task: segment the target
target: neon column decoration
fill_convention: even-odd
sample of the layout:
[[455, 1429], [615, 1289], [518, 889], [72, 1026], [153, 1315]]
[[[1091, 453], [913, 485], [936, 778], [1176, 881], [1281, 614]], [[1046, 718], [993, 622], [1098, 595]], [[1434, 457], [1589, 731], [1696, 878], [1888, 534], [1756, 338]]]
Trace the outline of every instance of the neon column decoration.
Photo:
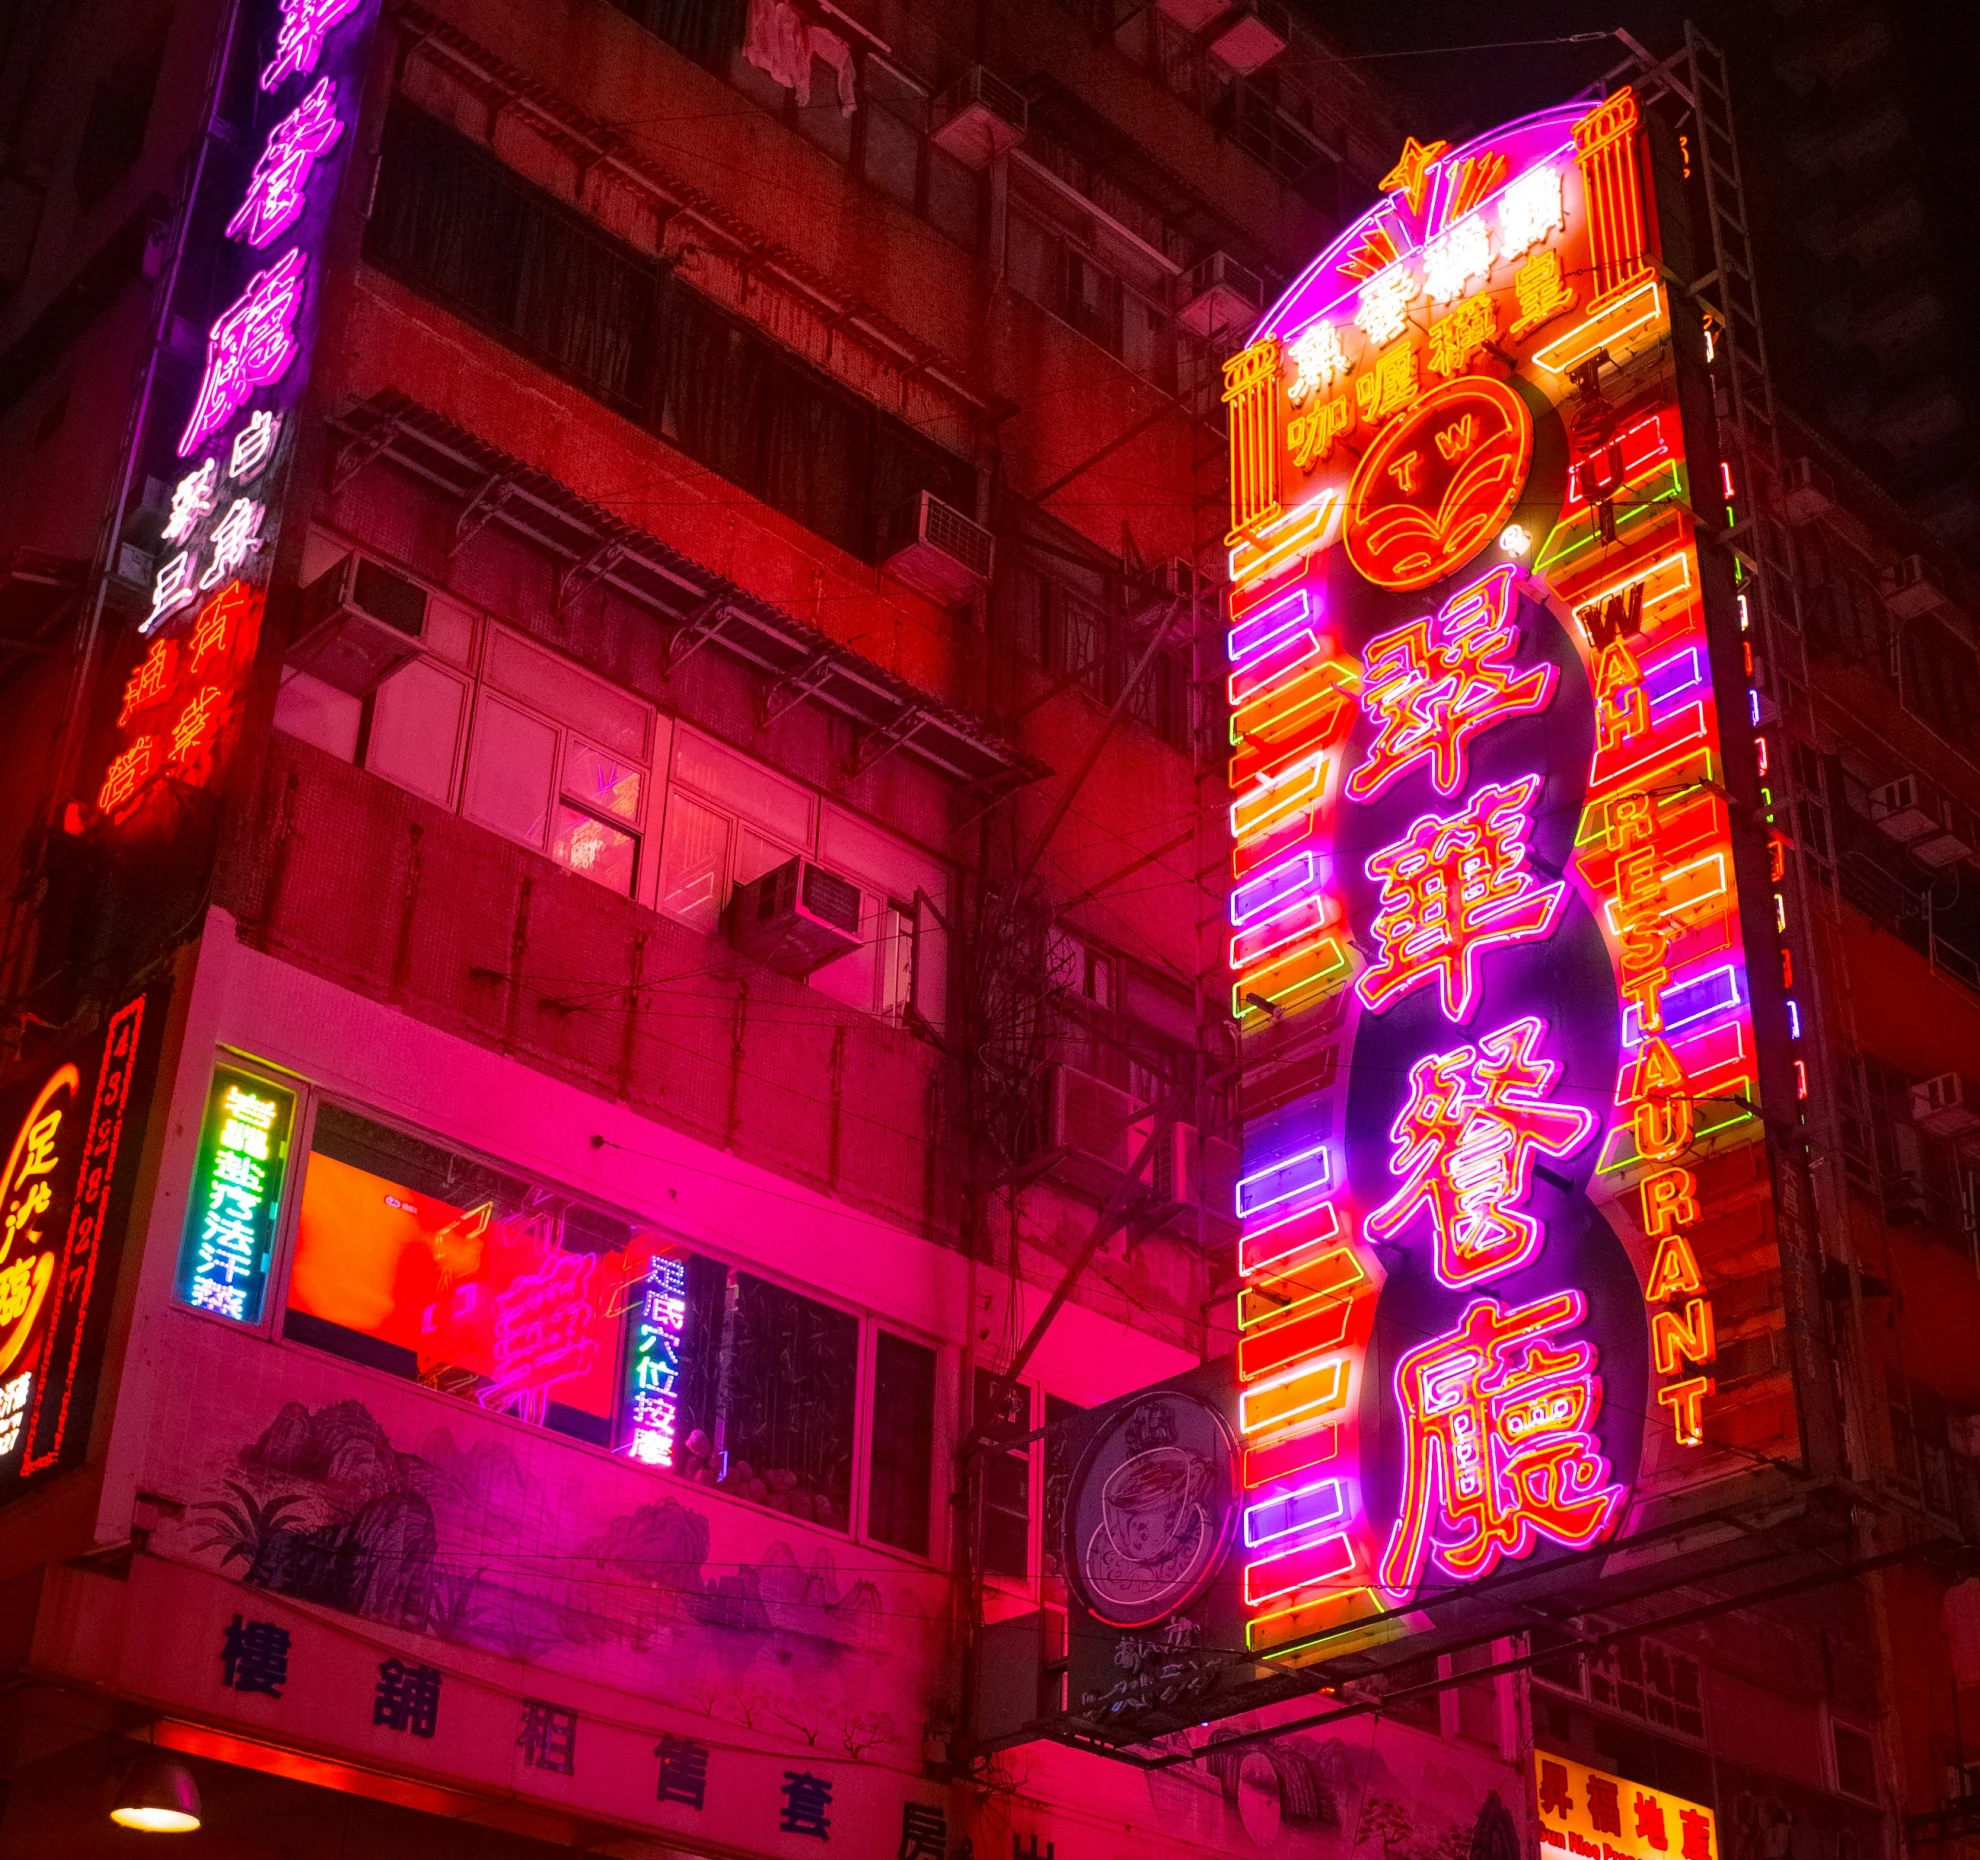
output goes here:
[[1634, 93], [1625, 87], [1574, 126], [1575, 159], [1582, 176], [1587, 207], [1593, 287], [1589, 309], [1591, 313], [1638, 282], [1650, 269], [1645, 249], [1642, 193], [1636, 165], [1638, 114]]
[[216, 1068], [207, 1103], [179, 1259], [176, 1289], [179, 1300], [192, 1308], [240, 1325], [259, 1325], [264, 1313], [278, 1215], [287, 1172], [295, 1094], [262, 1078], [222, 1066]]

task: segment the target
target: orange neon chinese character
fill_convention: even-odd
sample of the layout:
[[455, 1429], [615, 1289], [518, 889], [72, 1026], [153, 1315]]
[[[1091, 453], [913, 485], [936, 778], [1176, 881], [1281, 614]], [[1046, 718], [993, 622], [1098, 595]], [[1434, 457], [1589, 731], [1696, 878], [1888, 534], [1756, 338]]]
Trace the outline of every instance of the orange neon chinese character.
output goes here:
[[136, 739], [109, 764], [97, 800], [98, 809], [106, 815], [114, 815], [130, 801], [149, 778], [156, 766], [158, 753], [156, 738], [143, 736]]
[[173, 673], [176, 649], [170, 640], [154, 640], [144, 660], [132, 671], [126, 684], [122, 708], [118, 718], [119, 728], [125, 727], [136, 713], [167, 694]]
[[1470, 1303], [1454, 1330], [1405, 1354], [1397, 1366], [1394, 1386], [1403, 1421], [1404, 1467], [1400, 1509], [1381, 1563], [1381, 1583], [1399, 1602], [1414, 1597], [1428, 1561], [1458, 1581], [1488, 1576], [1502, 1559], [1527, 1557], [1542, 1538], [1575, 1548], [1601, 1537], [1617, 1516], [1627, 1488], [1609, 1480], [1610, 1468], [1592, 1428], [1601, 1407], [1602, 1387], [1592, 1343], [1561, 1343], [1559, 1335], [1586, 1320], [1586, 1299], [1579, 1290], [1567, 1289], [1508, 1311], [1488, 1297]]
[[1293, 449], [1295, 466], [1307, 472], [1317, 462], [1330, 457], [1335, 441], [1351, 431], [1357, 418], [1354, 398], [1345, 392], [1326, 400], [1316, 402], [1305, 416], [1296, 416], [1288, 423], [1287, 434]]
[[1411, 1066], [1409, 1100], [1392, 1125], [1391, 1174], [1404, 1178], [1402, 1189], [1366, 1218], [1367, 1231], [1381, 1239], [1395, 1239], [1420, 1212], [1429, 1212], [1435, 1238], [1434, 1269], [1442, 1283], [1455, 1287], [1486, 1281], [1522, 1265], [1537, 1254], [1546, 1238], [1543, 1224], [1524, 1210], [1538, 1156], [1569, 1157], [1584, 1145], [1599, 1123], [1591, 1110], [1545, 1102], [1561, 1066], [1534, 1054], [1546, 1024], [1537, 1016], [1526, 1016], [1451, 1052], [1426, 1056]]
[[1571, 307], [1577, 299], [1574, 288], [1564, 283], [1559, 252], [1551, 247], [1540, 247], [1521, 264], [1513, 278], [1520, 314], [1510, 333], [1515, 339], [1540, 326]]
[[230, 582], [207, 600], [195, 618], [189, 640], [191, 670], [197, 675], [209, 657], [226, 654], [234, 643], [236, 626], [249, 609], [251, 596], [246, 582], [236, 580]]
[[1349, 799], [1368, 803], [1419, 762], [1428, 762], [1432, 787], [1443, 796], [1455, 795], [1464, 785], [1467, 746], [1475, 736], [1505, 719], [1541, 710], [1551, 701], [1560, 673], [1550, 662], [1516, 673], [1512, 661], [1520, 637], [1513, 616], [1517, 593], [1515, 569], [1505, 564], [1455, 594], [1436, 612], [1370, 640], [1363, 657], [1362, 709], [1380, 732], [1344, 786]]
[[1454, 816], [1419, 816], [1401, 841], [1370, 856], [1365, 871], [1383, 886], [1371, 930], [1381, 947], [1380, 957], [1360, 977], [1356, 986], [1364, 1003], [1377, 1013], [1420, 985], [1435, 980], [1445, 1016], [1461, 1024], [1475, 1011], [1481, 989], [1477, 958], [1488, 948], [1545, 936], [1554, 928], [1566, 894], [1566, 882], [1538, 885], [1526, 865], [1527, 812], [1540, 789], [1539, 775], [1481, 787], [1466, 810]]
[[1420, 391], [1416, 351], [1411, 340], [1406, 339], [1381, 352], [1372, 368], [1356, 377], [1354, 384], [1355, 395], [1362, 417], [1378, 423], [1413, 404]]
[[173, 725], [171, 761], [181, 765], [190, 764], [206, 746], [219, 725], [217, 713], [223, 695], [217, 686], [203, 687], [186, 705]]
[[1429, 324], [1429, 369], [1435, 374], [1446, 377], [1461, 373], [1497, 334], [1496, 299], [1489, 293], [1479, 293], [1462, 302], [1452, 313]]

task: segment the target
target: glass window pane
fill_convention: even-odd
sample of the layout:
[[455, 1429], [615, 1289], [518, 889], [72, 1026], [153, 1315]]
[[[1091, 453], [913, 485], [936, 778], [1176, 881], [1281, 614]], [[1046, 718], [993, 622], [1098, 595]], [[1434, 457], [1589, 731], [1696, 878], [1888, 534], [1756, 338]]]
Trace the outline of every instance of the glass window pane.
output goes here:
[[912, 210], [917, 204], [920, 140], [912, 127], [881, 106], [869, 110], [864, 127], [865, 140], [864, 163], [867, 179], [884, 194]]
[[687, 1307], [679, 1385], [685, 1461], [699, 1459], [717, 1487], [840, 1532], [849, 1528], [855, 1392], [858, 1363], [858, 1322], [854, 1317], [744, 1272], [696, 1260], [687, 1274]]
[[539, 849], [544, 845], [556, 757], [555, 728], [495, 697], [484, 694], [479, 705], [470, 750], [464, 809], [468, 817]]
[[571, 870], [620, 893], [630, 896], [635, 874], [638, 841], [635, 836], [568, 805], [558, 803], [551, 849], [552, 857]]
[[815, 56], [811, 62], [809, 103], [796, 106], [797, 126], [801, 135], [839, 162], [850, 160], [852, 140], [852, 113], [845, 109], [839, 92], [842, 81], [849, 87], [855, 82], [849, 52], [843, 78], [832, 65]]
[[979, 237], [979, 178], [974, 171], [932, 144], [928, 149], [928, 185], [927, 218], [941, 232], [967, 250], [975, 251]]
[[327, 1104], [318, 1113], [305, 1180], [285, 1317], [285, 1335], [502, 1413], [609, 1446], [631, 1229], [629, 1224], [481, 1163]]
[[612, 816], [637, 825], [640, 818], [644, 770], [617, 760], [573, 737], [565, 750], [564, 793], [596, 812]]
[[876, 1341], [867, 1533], [875, 1540], [918, 1555], [927, 1555], [930, 1543], [936, 1352], [881, 1330]]
[[456, 751], [466, 692], [465, 683], [425, 659], [413, 659], [386, 678], [373, 696], [364, 765], [372, 771], [443, 806], [451, 804]]
[[[1024, 1581], [1030, 1577], [1030, 1452], [1025, 1446], [1010, 1452], [987, 1454], [984, 1459], [985, 1494], [983, 1564], [986, 1573]], [[990, 1370], [979, 1367], [975, 1372], [973, 1410], [977, 1423], [993, 1436], [1028, 1433], [1031, 1427], [1030, 1390], [1021, 1384], [1009, 1393], [1000, 1414], [991, 1418], [986, 1407], [994, 1376]]]
[[676, 791], [668, 798], [657, 907], [706, 934], [715, 933], [727, 893], [727, 856], [729, 824], [726, 818]]

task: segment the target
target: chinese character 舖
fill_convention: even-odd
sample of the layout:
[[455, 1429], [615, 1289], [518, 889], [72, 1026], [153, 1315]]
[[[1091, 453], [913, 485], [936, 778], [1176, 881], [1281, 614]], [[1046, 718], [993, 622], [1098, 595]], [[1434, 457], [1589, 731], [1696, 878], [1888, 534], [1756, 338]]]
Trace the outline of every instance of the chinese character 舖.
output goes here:
[[947, 1860], [946, 1814], [943, 1809], [910, 1802], [903, 1805], [902, 1832], [895, 1860]]
[[1565, 223], [1560, 169], [1545, 163], [1519, 176], [1503, 190], [1498, 209], [1500, 255], [1509, 260], [1522, 257], [1529, 249]]
[[576, 1711], [525, 1698], [522, 1703], [522, 1722], [517, 1742], [525, 1763], [532, 1767], [567, 1775], [575, 1774]]
[[1600, 1120], [1586, 1107], [1549, 1104], [1544, 1096], [1559, 1075], [1559, 1063], [1534, 1056], [1545, 1023], [1528, 1015], [1451, 1052], [1423, 1057], [1410, 1070], [1410, 1097], [1392, 1127], [1391, 1173], [1404, 1181], [1397, 1193], [1365, 1218], [1368, 1230], [1384, 1240], [1399, 1235], [1420, 1212], [1429, 1212], [1435, 1239], [1434, 1268], [1443, 1284], [1458, 1286], [1488, 1280], [1522, 1265], [1540, 1251], [1545, 1227], [1524, 1209], [1538, 1155], [1565, 1159], [1583, 1147]]
[[1570, 1288], [1507, 1311], [1489, 1297], [1471, 1302], [1452, 1331], [1404, 1354], [1394, 1374], [1395, 1397], [1401, 1412], [1404, 1459], [1400, 1508], [1381, 1563], [1381, 1582], [1399, 1600], [1414, 1596], [1428, 1560], [1457, 1581], [1487, 1576], [1502, 1559], [1526, 1557], [1541, 1537], [1576, 1548], [1596, 1540], [1617, 1515], [1627, 1488], [1609, 1481], [1609, 1464], [1591, 1427], [1601, 1408], [1601, 1384], [1591, 1343], [1563, 1344], [1558, 1335], [1586, 1320], [1586, 1298]]
[[786, 1771], [781, 1791], [786, 1801], [780, 1814], [779, 1827], [783, 1832], [811, 1836], [822, 1840], [829, 1839], [829, 1818], [826, 1812], [831, 1803], [833, 1786], [830, 1781], [807, 1772]]
[[372, 1723], [429, 1740], [435, 1735], [442, 1680], [441, 1672], [432, 1666], [410, 1663], [394, 1657], [379, 1664]]
[[1513, 617], [1517, 595], [1515, 570], [1506, 564], [1453, 595], [1435, 613], [1373, 638], [1364, 650], [1361, 706], [1379, 733], [1344, 786], [1349, 799], [1368, 803], [1419, 762], [1427, 762], [1432, 786], [1441, 796], [1455, 795], [1464, 786], [1467, 747], [1473, 738], [1499, 722], [1547, 707], [1560, 675], [1550, 662], [1516, 673], [1512, 661], [1520, 636]]
[[337, 142], [343, 127], [335, 112], [335, 85], [325, 76], [272, 131], [251, 175], [243, 202], [225, 228], [227, 236], [242, 240], [257, 251], [267, 246], [299, 216], [306, 203], [306, 183], [310, 167]]
[[207, 591], [231, 579], [245, 563], [249, 554], [256, 552], [263, 546], [260, 532], [265, 516], [264, 506], [256, 500], [241, 498], [231, 503], [211, 532], [212, 562], [199, 584], [201, 591]]
[[1403, 839], [1369, 857], [1365, 869], [1382, 887], [1371, 929], [1381, 953], [1356, 981], [1362, 1002], [1377, 1012], [1420, 985], [1435, 980], [1444, 1016], [1462, 1025], [1476, 1009], [1482, 987], [1477, 960], [1486, 949], [1548, 935], [1556, 923], [1566, 895], [1565, 881], [1539, 885], [1527, 866], [1525, 838], [1541, 778], [1535, 774], [1516, 782], [1481, 786], [1466, 809], [1453, 816], [1419, 816]]
[[238, 299], [211, 326], [201, 385], [177, 449], [181, 457], [189, 455], [206, 437], [230, 420], [256, 389], [279, 382], [298, 352], [293, 325], [301, 306], [306, 260], [301, 248], [295, 248], [274, 265], [256, 274]]
[[1372, 343], [1379, 345], [1391, 344], [1403, 333], [1407, 323], [1408, 306], [1418, 295], [1419, 283], [1408, 263], [1396, 263], [1363, 284], [1359, 294], [1355, 322]]
[[225, 1631], [222, 1651], [223, 1685], [240, 1693], [259, 1693], [279, 1699], [282, 1687], [288, 1683], [288, 1659], [291, 1641], [288, 1631], [273, 1622], [247, 1621], [237, 1612]]
[[199, 526], [215, 507], [219, 460], [214, 457], [208, 459], [199, 469], [183, 477], [173, 488], [171, 509], [162, 531], [162, 540], [173, 545], [183, 545], [192, 539]]
[[662, 1802], [677, 1802], [701, 1811], [704, 1805], [710, 1751], [704, 1746], [672, 1735], [663, 1735], [653, 1752], [659, 1760], [657, 1799]]
[[275, 57], [260, 75], [259, 88], [265, 92], [274, 90], [287, 76], [313, 72], [328, 33], [358, 6], [360, 0], [281, 0], [281, 23], [277, 34]]
[[1472, 281], [1484, 279], [1490, 272], [1492, 259], [1490, 231], [1482, 219], [1471, 214], [1431, 240], [1424, 248], [1423, 294], [1433, 302], [1448, 302], [1461, 296]]

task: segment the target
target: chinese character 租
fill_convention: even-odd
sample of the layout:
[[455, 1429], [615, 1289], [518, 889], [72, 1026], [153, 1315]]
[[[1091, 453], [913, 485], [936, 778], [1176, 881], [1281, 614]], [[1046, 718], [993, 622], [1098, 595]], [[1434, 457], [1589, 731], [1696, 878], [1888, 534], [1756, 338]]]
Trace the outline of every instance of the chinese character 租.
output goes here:
[[293, 323], [301, 306], [306, 258], [298, 246], [269, 268], [257, 273], [240, 296], [211, 326], [201, 386], [178, 446], [180, 456], [187, 456], [211, 433], [230, 420], [256, 389], [280, 381], [297, 354]]
[[1565, 1817], [1573, 1813], [1574, 1805], [1569, 1786], [1569, 1777], [1566, 1765], [1553, 1761], [1542, 1761], [1540, 1765], [1539, 1790], [1539, 1808], [1543, 1815], [1551, 1814]]
[[1584, 1322], [1588, 1305], [1582, 1292], [1570, 1288], [1508, 1311], [1488, 1297], [1469, 1304], [1454, 1330], [1404, 1354], [1394, 1374], [1395, 1397], [1401, 1412], [1404, 1459], [1399, 1513], [1381, 1562], [1381, 1582], [1400, 1602], [1414, 1596], [1428, 1560], [1456, 1581], [1471, 1581], [1489, 1574], [1503, 1557], [1524, 1558], [1542, 1537], [1577, 1548], [1596, 1540], [1615, 1518], [1628, 1488], [1609, 1481], [1610, 1467], [1591, 1428], [1602, 1404], [1593, 1344], [1560, 1342], [1559, 1334]]
[[1621, 1815], [1617, 1784], [1612, 1780], [1591, 1774], [1587, 1777], [1588, 1807], [1591, 1826], [1598, 1832], [1613, 1834], [1620, 1837], [1622, 1833]]
[[359, 0], [281, 0], [281, 23], [278, 31], [274, 58], [260, 76], [259, 89], [273, 91], [288, 75], [313, 72], [328, 32], [358, 7]]
[[173, 545], [183, 545], [192, 539], [199, 526], [215, 507], [219, 460], [215, 457], [209, 459], [197, 470], [184, 476], [173, 488], [171, 509], [162, 531], [162, 540]]
[[250, 179], [244, 199], [225, 229], [227, 236], [239, 239], [258, 250], [268, 245], [300, 215], [306, 202], [305, 185], [310, 167], [333, 146], [343, 131], [335, 110], [335, 88], [332, 80], [325, 76], [271, 132]]
[[1366, 756], [1345, 782], [1345, 793], [1356, 802], [1369, 802], [1418, 762], [1427, 762], [1432, 785], [1440, 795], [1455, 795], [1464, 784], [1466, 751], [1472, 738], [1506, 719], [1542, 710], [1551, 700], [1560, 674], [1550, 662], [1516, 673], [1512, 660], [1520, 639], [1513, 616], [1517, 593], [1515, 569], [1505, 564], [1449, 598], [1437, 612], [1371, 639], [1364, 652], [1361, 703], [1365, 716], [1380, 729]]
[[659, 1760], [657, 1799], [663, 1802], [677, 1802], [701, 1811], [704, 1806], [710, 1751], [703, 1745], [671, 1735], [663, 1735], [653, 1752]]
[[1388, 1202], [1365, 1217], [1368, 1230], [1382, 1239], [1394, 1238], [1421, 1212], [1429, 1212], [1435, 1237], [1434, 1267], [1441, 1282], [1454, 1287], [1494, 1278], [1532, 1259], [1545, 1239], [1543, 1224], [1523, 1210], [1538, 1155], [1565, 1158], [1580, 1150], [1600, 1121], [1585, 1107], [1548, 1104], [1543, 1097], [1560, 1073], [1559, 1063], [1534, 1057], [1545, 1023], [1529, 1015], [1454, 1051], [1420, 1058], [1410, 1069], [1410, 1098], [1392, 1126], [1391, 1170], [1404, 1184]]
[[222, 1651], [223, 1685], [240, 1693], [261, 1693], [279, 1700], [282, 1688], [288, 1681], [288, 1656], [292, 1640], [287, 1630], [272, 1622], [246, 1620], [237, 1612], [225, 1631]]
[[1431, 240], [1424, 248], [1423, 294], [1433, 302], [1447, 302], [1462, 295], [1471, 281], [1488, 276], [1492, 260], [1490, 232], [1483, 220], [1471, 214]]
[[522, 1704], [522, 1721], [517, 1743], [526, 1765], [566, 1775], [575, 1774], [576, 1711], [525, 1698]]
[[829, 1780], [804, 1772], [786, 1771], [781, 1791], [785, 1799], [779, 1822], [780, 1830], [829, 1840], [829, 1818], [825, 1812], [831, 1805], [833, 1786]]
[[1437, 982], [1443, 1014], [1461, 1025], [1475, 1011], [1482, 988], [1477, 958], [1492, 947], [1543, 936], [1553, 929], [1565, 898], [1566, 883], [1536, 884], [1526, 862], [1527, 811], [1541, 788], [1538, 774], [1513, 783], [1483, 785], [1465, 810], [1453, 816], [1424, 815], [1415, 820], [1404, 839], [1370, 856], [1365, 869], [1382, 887], [1371, 929], [1381, 953], [1357, 981], [1362, 1002], [1377, 1012], [1423, 983]]
[[379, 1664], [372, 1723], [430, 1740], [435, 1735], [442, 1679], [440, 1671], [432, 1666], [409, 1663], [395, 1657]]

